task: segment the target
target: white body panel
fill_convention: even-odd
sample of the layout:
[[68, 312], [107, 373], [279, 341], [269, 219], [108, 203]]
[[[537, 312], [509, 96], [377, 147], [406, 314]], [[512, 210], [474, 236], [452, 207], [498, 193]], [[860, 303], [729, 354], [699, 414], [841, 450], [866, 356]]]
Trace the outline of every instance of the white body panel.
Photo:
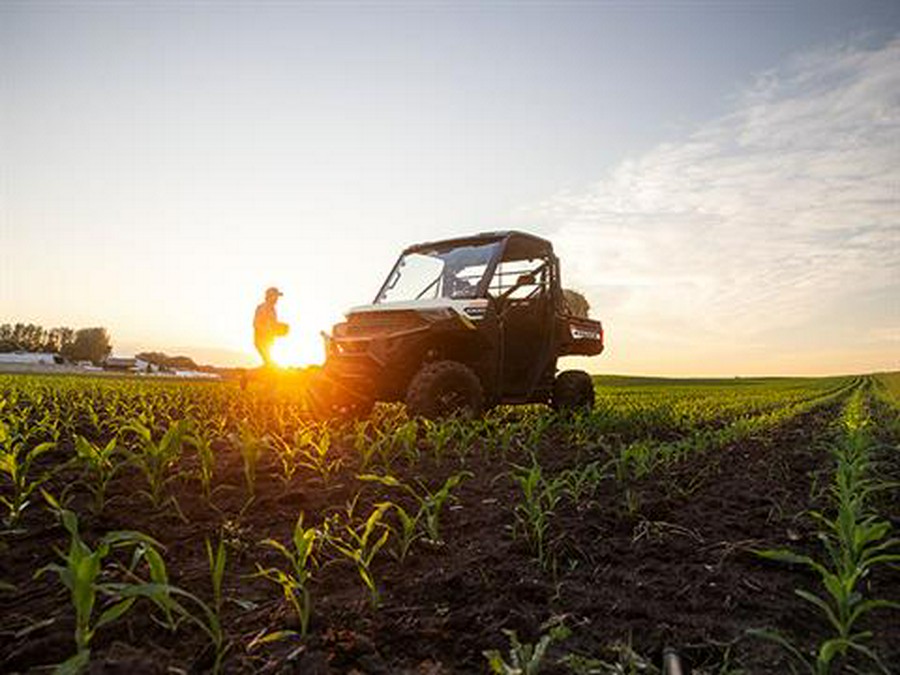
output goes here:
[[448, 309], [452, 310], [459, 314], [463, 314], [466, 308], [471, 308], [483, 311], [488, 307], [488, 299], [463, 299], [437, 298], [436, 299], [390, 302], [356, 306], [346, 311], [347, 315], [359, 312], [376, 312], [410, 310], [425, 310]]

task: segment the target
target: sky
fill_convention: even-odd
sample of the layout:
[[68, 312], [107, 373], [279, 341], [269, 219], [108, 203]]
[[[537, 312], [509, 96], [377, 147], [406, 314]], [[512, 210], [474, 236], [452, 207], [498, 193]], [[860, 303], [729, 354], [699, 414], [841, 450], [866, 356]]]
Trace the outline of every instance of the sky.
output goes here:
[[551, 238], [560, 257], [565, 285], [582, 290], [605, 327], [607, 349], [601, 357], [573, 362], [594, 372], [670, 375], [832, 374], [900, 370], [900, 3], [892, 1], [724, 2], [53, 3], [5, 1], [0, 11], [0, 322], [108, 327], [117, 355], [156, 349], [222, 365], [254, 365], [251, 318], [266, 286], [282, 288], [279, 315], [293, 327], [277, 353], [285, 362], [306, 363], [322, 359], [319, 332], [330, 328], [348, 307], [370, 302], [401, 249], [410, 243], [489, 230], [520, 229]]

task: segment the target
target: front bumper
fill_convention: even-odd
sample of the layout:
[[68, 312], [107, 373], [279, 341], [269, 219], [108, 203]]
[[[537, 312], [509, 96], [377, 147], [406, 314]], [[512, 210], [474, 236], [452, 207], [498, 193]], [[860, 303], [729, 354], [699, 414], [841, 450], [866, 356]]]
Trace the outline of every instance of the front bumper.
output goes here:
[[334, 336], [323, 333], [326, 357], [324, 369], [329, 378], [338, 380], [346, 387], [366, 392], [375, 398], [383, 400], [404, 395], [403, 386], [409, 375], [403, 365], [406, 361], [413, 362], [412, 356], [418, 351], [415, 346], [428, 332], [430, 327], [425, 325], [392, 333], [372, 336]]

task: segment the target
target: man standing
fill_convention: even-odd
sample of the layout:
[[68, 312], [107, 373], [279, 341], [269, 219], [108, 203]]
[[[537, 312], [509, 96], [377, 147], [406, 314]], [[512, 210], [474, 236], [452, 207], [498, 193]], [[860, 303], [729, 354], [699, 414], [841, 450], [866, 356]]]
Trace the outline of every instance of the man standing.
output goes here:
[[270, 367], [272, 363], [270, 352], [275, 338], [286, 335], [288, 331], [288, 324], [278, 322], [275, 305], [282, 294], [276, 287], [271, 287], [266, 290], [264, 302], [258, 305], [255, 311], [254, 322], [254, 344], [262, 359], [265, 367]]

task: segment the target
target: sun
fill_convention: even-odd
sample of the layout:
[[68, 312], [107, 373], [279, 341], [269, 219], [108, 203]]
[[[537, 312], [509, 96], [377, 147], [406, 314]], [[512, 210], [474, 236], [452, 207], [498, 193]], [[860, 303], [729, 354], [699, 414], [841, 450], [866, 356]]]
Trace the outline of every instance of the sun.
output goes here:
[[293, 330], [286, 336], [276, 340], [271, 352], [272, 357], [276, 364], [283, 367], [301, 367], [316, 364], [321, 364], [324, 360], [324, 346], [321, 336], [308, 331], [298, 331]]

